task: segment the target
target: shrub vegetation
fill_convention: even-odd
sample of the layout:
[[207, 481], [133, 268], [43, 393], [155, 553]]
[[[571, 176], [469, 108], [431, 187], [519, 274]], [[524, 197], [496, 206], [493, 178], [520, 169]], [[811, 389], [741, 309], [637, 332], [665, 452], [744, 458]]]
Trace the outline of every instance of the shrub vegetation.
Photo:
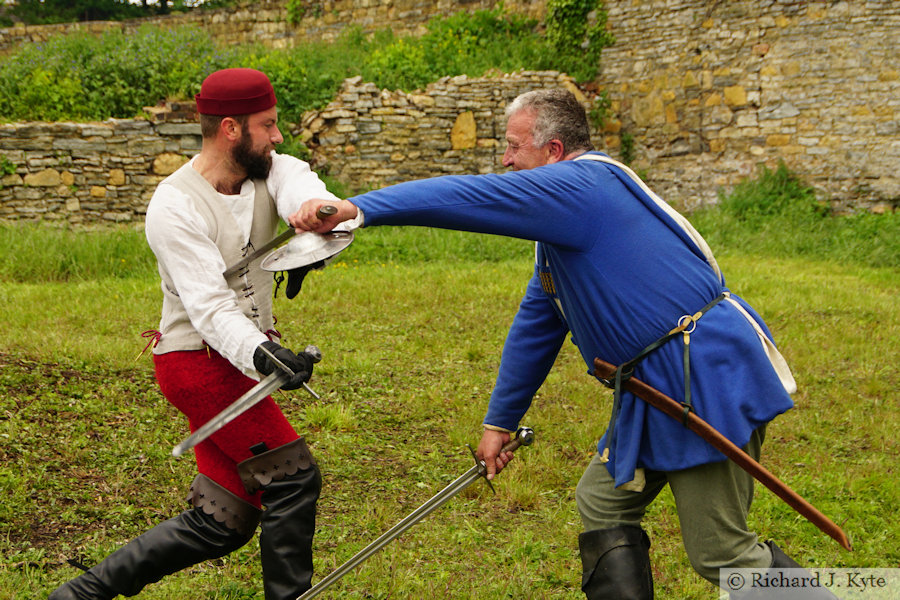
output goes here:
[[[383, 88], [413, 90], [446, 75], [479, 76], [492, 70], [541, 69], [570, 70], [576, 78], [591, 79], [596, 73], [601, 48], [612, 41], [601, 33], [606, 23], [600, 0], [580, 0], [574, 9], [570, 0], [550, 0], [549, 6], [561, 5], [560, 11], [548, 13], [547, 37], [538, 31], [536, 21], [508, 13], [503, 7], [436, 18], [427, 23], [427, 33], [419, 37], [399, 37], [386, 30], [367, 36], [351, 26], [333, 43], [302, 43], [292, 49], [272, 50], [256, 46], [220, 48], [205, 31], [188, 27], [165, 31], [148, 25], [131, 34], [110, 30], [96, 37], [86, 33], [55, 37], [46, 43], [26, 45], [0, 62], [0, 115], [6, 120], [98, 120], [135, 117], [145, 107], [166, 99], [193, 98], [204, 76], [217, 69], [234, 66], [248, 66], [262, 69], [272, 78], [284, 119], [294, 123], [305, 110], [323, 106], [332, 99], [344, 78], [360, 74]], [[589, 29], [584, 21], [591, 10], [600, 15]], [[571, 18], [580, 13], [585, 19]]]
[[761, 254], [831, 260], [853, 264], [895, 268], [900, 267], [900, 215], [895, 213], [875, 214], [866, 212], [847, 216], [836, 216], [828, 209], [828, 205], [817, 200], [814, 190], [782, 163], [775, 170], [761, 165], [755, 178], [745, 180], [726, 193], [721, 191], [719, 204], [693, 212], [691, 220], [717, 253]]

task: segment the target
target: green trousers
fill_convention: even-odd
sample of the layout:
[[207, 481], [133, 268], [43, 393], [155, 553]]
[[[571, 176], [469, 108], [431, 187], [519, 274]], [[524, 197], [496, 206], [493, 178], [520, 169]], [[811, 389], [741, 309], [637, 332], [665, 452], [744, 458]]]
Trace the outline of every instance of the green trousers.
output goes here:
[[[598, 454], [594, 456], [577, 486], [576, 499], [585, 531], [604, 529], [626, 525], [640, 527], [647, 508], [668, 483], [674, 497], [685, 549], [693, 567], [702, 576], [718, 586], [720, 568], [765, 568], [771, 565], [772, 557], [770, 549], [747, 527], [747, 515], [752, 501], [754, 478], [730, 460], [707, 464], [683, 470], [667, 472], [645, 470], [646, 484], [641, 492], [629, 491], [615, 488], [613, 480]], [[744, 451], [758, 461], [765, 433], [764, 425], [755, 431]]]

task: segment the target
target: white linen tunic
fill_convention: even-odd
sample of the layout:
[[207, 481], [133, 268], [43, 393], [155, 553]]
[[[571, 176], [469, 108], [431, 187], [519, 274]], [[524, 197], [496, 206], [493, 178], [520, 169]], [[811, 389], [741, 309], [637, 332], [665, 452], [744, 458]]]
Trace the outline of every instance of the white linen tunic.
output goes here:
[[[202, 340], [247, 375], [255, 379], [259, 376], [253, 364], [253, 354], [257, 346], [269, 338], [240, 309], [235, 292], [231, 289], [222, 274], [229, 266], [213, 240], [209, 225], [182, 191], [164, 181], [158, 186], [148, 206], [146, 218], [146, 236], [161, 268], [172, 281], [194, 327]], [[308, 164], [291, 156], [272, 152], [273, 164], [265, 187], [274, 201], [279, 216], [286, 221], [306, 200], [314, 198], [335, 199]], [[247, 179], [236, 196], [217, 193], [223, 211], [227, 211], [233, 219], [221, 219], [221, 223], [232, 222], [240, 228], [241, 239], [249, 241], [253, 217], [255, 188], [254, 183]], [[270, 289], [260, 290], [259, 302], [272, 302]]]

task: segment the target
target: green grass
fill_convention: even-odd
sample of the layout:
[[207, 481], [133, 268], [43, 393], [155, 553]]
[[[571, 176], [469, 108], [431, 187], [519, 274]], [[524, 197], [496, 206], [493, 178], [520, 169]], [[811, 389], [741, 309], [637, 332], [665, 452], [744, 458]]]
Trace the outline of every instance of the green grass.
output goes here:
[[[325, 354], [311, 384], [322, 400], [291, 392], [281, 401], [291, 421], [309, 440], [325, 477], [315, 544], [316, 578], [324, 576], [471, 466], [466, 444], [476, 444], [505, 335], [531, 270], [529, 244], [517, 240], [410, 229], [364, 230], [336, 264], [310, 276], [297, 299], [277, 298], [276, 310], [289, 347], [317, 343]], [[97, 263], [94, 271], [20, 282], [3, 271], [0, 353], [0, 488], [0, 599], [34, 600], [77, 572], [65, 558], [93, 564], [120, 544], [180, 509], [193, 469], [190, 457], [172, 458], [168, 452], [187, 434], [183, 418], [158, 394], [148, 355], [136, 360], [145, 343], [139, 333], [156, 325], [160, 292], [151, 266], [124, 277], [86, 250], [81, 261]], [[900, 511], [897, 483], [897, 401], [900, 325], [897, 270], [807, 259], [725, 254], [720, 260], [733, 290], [747, 298], [767, 318], [799, 382], [795, 409], [770, 424], [763, 464], [843, 527], [856, 547], [849, 554], [759, 486], [750, 524], [810, 567], [895, 567], [900, 559], [900, 528], [890, 516]], [[329, 590], [324, 598], [581, 598], [576, 538], [581, 528], [574, 502], [574, 487], [608, 418], [608, 392], [590, 379], [572, 344], [567, 344], [526, 420], [538, 437], [495, 482], [496, 496], [482, 484], [473, 486], [405, 534]], [[138, 598], [262, 598], [256, 541], [226, 558], [194, 567], [147, 588]], [[715, 590], [692, 571], [681, 548], [674, 502], [665, 491], [646, 517], [659, 599], [714, 598]], [[144, 261], [114, 234], [79, 240], [103, 253], [121, 250], [128, 264]], [[67, 239], [65, 246], [78, 255], [80, 241]], [[57, 234], [44, 230], [46, 244]]]
[[[34, 225], [0, 226], [0, 320], [0, 494], [0, 600], [43, 598], [58, 583], [77, 574], [66, 559], [92, 565], [121, 544], [178, 511], [194, 471], [190, 457], [172, 458], [169, 450], [187, 434], [184, 419], [158, 393], [141, 333], [157, 325], [160, 297], [153, 259], [139, 230], [77, 232]], [[275, 310], [288, 347], [317, 343], [325, 354], [310, 383], [323, 397], [315, 402], [300, 392], [281, 397], [285, 413], [310, 443], [325, 476], [314, 549], [317, 579], [330, 572], [471, 466], [466, 444], [476, 444], [505, 336], [532, 268], [531, 243], [492, 236], [414, 228], [365, 229], [333, 265], [310, 275], [297, 299], [276, 298]], [[714, 247], [732, 290], [745, 297], [765, 318], [798, 380], [795, 408], [769, 425], [762, 464], [845, 529], [855, 548], [849, 554], [760, 485], [749, 524], [806, 566], [884, 568], [900, 565], [900, 491], [897, 484], [900, 309], [896, 214], [837, 218], [809, 208], [813, 198], [779, 169], [692, 219]], [[573, 345], [567, 343], [526, 419], [538, 437], [495, 482], [496, 496], [482, 484], [473, 485], [335, 585], [325, 598], [581, 598], [574, 488], [608, 419], [609, 392], [588, 377]], [[146, 589], [139, 598], [262, 599], [256, 541], [227, 557], [190, 568]], [[682, 549], [673, 498], [665, 490], [646, 515], [658, 599], [713, 599], [718, 592], [693, 572]]]

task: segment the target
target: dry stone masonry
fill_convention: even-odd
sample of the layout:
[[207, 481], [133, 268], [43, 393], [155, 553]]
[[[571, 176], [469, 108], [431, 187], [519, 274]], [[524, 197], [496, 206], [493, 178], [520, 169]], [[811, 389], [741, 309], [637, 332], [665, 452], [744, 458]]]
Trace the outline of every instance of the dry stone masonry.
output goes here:
[[0, 154], [16, 166], [16, 172], [0, 177], [0, 220], [36, 220], [83, 225], [142, 222], [147, 204], [157, 184], [200, 150], [200, 129], [195, 117], [193, 121], [111, 120], [100, 123], [50, 123], [0, 124]]
[[494, 77], [469, 78], [465, 76], [447, 77], [413, 93], [383, 90], [358, 78], [346, 79], [337, 98], [322, 111], [308, 113], [296, 133], [313, 151], [313, 167], [326, 169], [330, 174], [358, 189], [376, 188], [391, 183], [449, 174], [489, 173], [504, 170], [500, 161], [505, 148], [505, 107], [517, 95], [529, 90], [552, 87], [565, 87], [575, 92], [588, 109], [591, 104], [568, 76], [555, 71], [504, 74]]
[[[594, 137], [596, 145], [618, 158], [626, 158], [665, 199], [685, 209], [716, 201], [718, 193], [755, 174], [759, 164], [775, 167], [781, 160], [840, 210], [894, 210], [900, 202], [900, 58], [895, 46], [900, 28], [900, 3], [893, 0], [728, 0], [606, 0], [609, 27], [617, 42], [604, 51], [598, 80], [580, 90], [588, 108], [597, 89], [604, 91], [613, 103], [610, 118]], [[502, 172], [504, 106], [519, 92], [540, 87], [574, 86], [569, 78], [556, 72], [524, 72], [476, 78], [449, 77], [408, 93], [380, 89], [357, 78], [348, 80], [327, 108], [307, 115], [293, 130], [312, 148], [312, 163], [346, 182], [350, 189], [373, 188], [405, 180], [444, 174]], [[140, 222], [156, 183], [199, 150], [199, 129], [187, 105], [152, 109], [146, 119], [83, 123], [0, 123], [0, 220], [43, 220], [77, 224]], [[367, 31], [390, 26], [398, 34], [419, 32], [432, 15], [495, 7], [494, 1], [346, 0], [310, 1], [299, 24], [288, 25], [284, 0], [269, 0], [232, 8], [161, 18], [162, 25], [198, 24], [226, 43], [261, 42], [273, 47], [287, 47], [299, 40], [331, 40], [348, 24], [358, 25]], [[136, 27], [140, 22], [0, 29], [0, 51], [71, 28], [99, 31], [104, 27]], [[505, 2], [508, 9], [542, 18], [544, 0]]]
[[840, 209], [859, 207], [882, 210], [895, 208], [900, 200], [900, 62], [900, 2], [889, 0], [814, 1], [800, 0], [731, 0], [724, 2], [685, 0], [607, 0], [610, 28], [618, 42], [603, 52], [601, 82], [612, 100], [615, 117], [608, 126], [606, 141], [612, 152], [617, 152], [624, 132], [634, 137], [636, 159], [633, 165], [647, 173], [648, 179], [662, 196], [686, 205], [715, 201], [717, 191], [754, 174], [758, 163], [774, 166], [782, 160]]

